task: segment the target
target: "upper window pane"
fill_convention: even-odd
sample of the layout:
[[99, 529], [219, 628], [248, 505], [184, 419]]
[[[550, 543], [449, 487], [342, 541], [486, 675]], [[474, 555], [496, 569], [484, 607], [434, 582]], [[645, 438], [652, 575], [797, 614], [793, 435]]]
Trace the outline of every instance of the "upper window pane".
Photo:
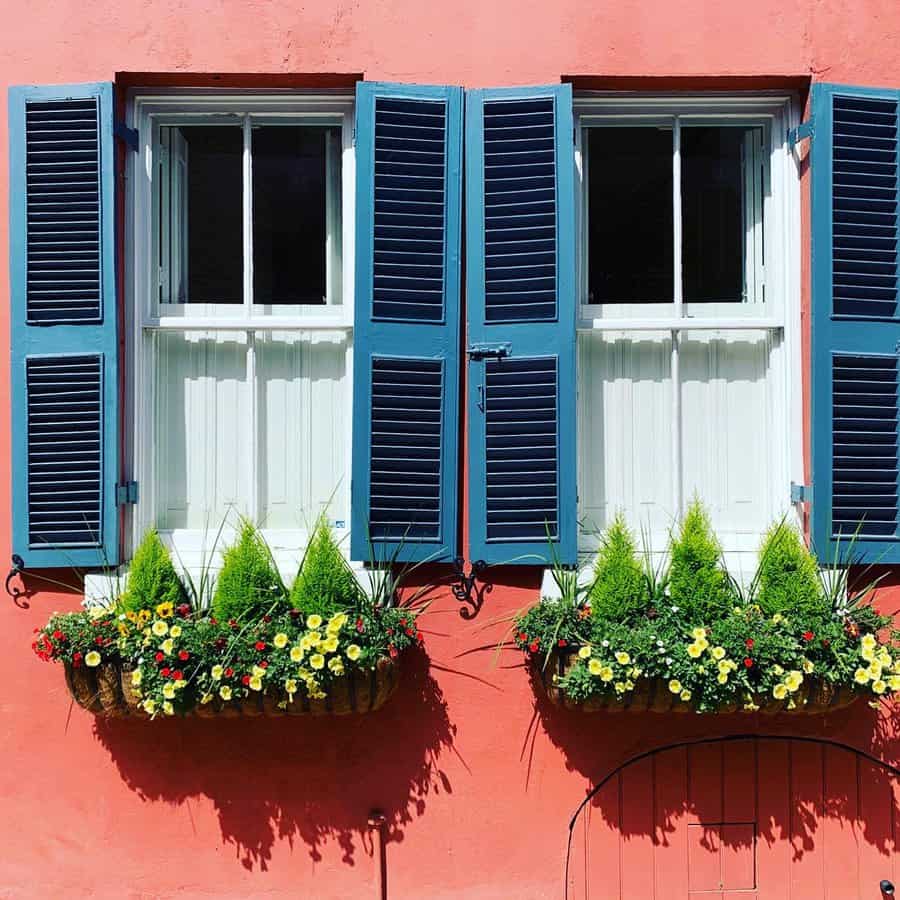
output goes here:
[[159, 205], [160, 213], [160, 303], [240, 304], [242, 300], [242, 133], [239, 126], [197, 126], [163, 126], [160, 130], [161, 147]]
[[589, 213], [589, 237], [588, 260], [590, 303], [635, 303], [671, 301], [673, 296], [672, 130], [653, 127], [610, 127], [590, 130], [588, 147]]
[[252, 142], [253, 184], [253, 234], [254, 302], [261, 305], [318, 304], [326, 302], [328, 265], [326, 252], [330, 222], [328, 213], [329, 147], [336, 141], [337, 129], [320, 127], [275, 125], [254, 128]]

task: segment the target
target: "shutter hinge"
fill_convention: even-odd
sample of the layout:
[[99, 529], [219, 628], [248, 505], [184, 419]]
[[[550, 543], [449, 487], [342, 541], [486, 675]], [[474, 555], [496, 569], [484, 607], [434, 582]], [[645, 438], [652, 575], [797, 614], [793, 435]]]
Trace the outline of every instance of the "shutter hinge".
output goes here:
[[129, 127], [122, 122], [116, 122], [114, 128], [114, 135], [125, 142], [132, 151], [137, 152], [139, 148], [139, 136], [137, 130]]
[[814, 136], [814, 131], [813, 120], [811, 119], [802, 123], [796, 128], [789, 129], [787, 137], [790, 148], [793, 149], [799, 141], [806, 139], [812, 139]]
[[812, 502], [812, 485], [799, 484], [792, 481], [790, 487], [790, 496], [791, 502], [795, 504], [800, 503]]
[[136, 504], [139, 498], [138, 485], [138, 481], [130, 481], [121, 483], [116, 486], [116, 503], [118, 506]]
[[466, 352], [470, 360], [482, 360], [486, 358], [503, 358], [511, 355], [511, 344], [507, 342], [494, 344], [484, 343], [475, 344], [467, 346]]

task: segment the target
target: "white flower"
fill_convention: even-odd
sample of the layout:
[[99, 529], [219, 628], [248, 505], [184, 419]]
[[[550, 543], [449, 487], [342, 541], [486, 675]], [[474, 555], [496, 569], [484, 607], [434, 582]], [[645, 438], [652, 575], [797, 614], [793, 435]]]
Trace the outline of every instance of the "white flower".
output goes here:
[[660, 647], [664, 647], [664, 642], [661, 640], [657, 640], [657, 646]]
[[603, 647], [609, 647], [609, 645], [610, 645], [608, 640], [604, 639], [601, 643]]
[[677, 613], [679, 611], [679, 607], [674, 605], [670, 608], [673, 613]]
[[667, 665], [671, 666], [673, 662], [673, 658], [669, 657], [666, 657], [665, 661]]

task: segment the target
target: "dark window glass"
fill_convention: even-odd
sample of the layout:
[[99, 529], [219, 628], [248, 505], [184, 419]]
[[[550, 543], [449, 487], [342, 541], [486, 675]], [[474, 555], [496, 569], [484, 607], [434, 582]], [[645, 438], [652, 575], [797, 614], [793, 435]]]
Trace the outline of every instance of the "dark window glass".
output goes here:
[[744, 147], [747, 130], [742, 128], [686, 127], [681, 131], [683, 251], [682, 255], [684, 294], [685, 302], [740, 301], [743, 296], [745, 236], [744, 183]]
[[673, 298], [672, 131], [664, 129], [645, 127], [627, 128], [592, 128], [589, 133], [589, 243], [588, 254], [590, 302], [664, 302]]
[[253, 216], [254, 302], [260, 304], [319, 304], [324, 302], [326, 293], [326, 144], [329, 129], [321, 127], [285, 126], [263, 126], [253, 130], [252, 156], [254, 209]]
[[[189, 126], [171, 130], [180, 133], [183, 143], [172, 140], [172, 151], [179, 159], [171, 159], [168, 168], [172, 184], [172, 216], [178, 216], [175, 200], [179, 194], [180, 165], [187, 169], [187, 186], [181, 185], [187, 200], [187, 246], [179, 251], [187, 257], [187, 296], [172, 297], [171, 302], [213, 303], [242, 303], [242, 133], [239, 127], [207, 126]], [[170, 240], [176, 240], [180, 229], [170, 226]], [[173, 264], [177, 254], [173, 251]]]

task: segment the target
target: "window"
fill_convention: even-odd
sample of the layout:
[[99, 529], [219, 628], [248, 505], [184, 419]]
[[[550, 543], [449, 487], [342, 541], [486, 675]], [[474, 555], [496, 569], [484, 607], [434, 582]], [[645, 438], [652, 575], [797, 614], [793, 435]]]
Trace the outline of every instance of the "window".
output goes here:
[[579, 514], [582, 553], [596, 549], [596, 533], [620, 509], [634, 528], [647, 529], [654, 550], [663, 550], [671, 524], [694, 494], [706, 504], [732, 564], [749, 569], [763, 529], [789, 507], [789, 485], [796, 439], [789, 427], [797, 384], [793, 374], [795, 318], [799, 317], [795, 274], [788, 264], [796, 204], [793, 165], [785, 143], [789, 102], [776, 98], [645, 99], [621, 96], [577, 99], [577, 161], [581, 184], [581, 312], [578, 341], [579, 393]]
[[349, 520], [351, 270], [353, 174], [351, 98], [337, 97], [188, 97], [136, 98], [135, 107], [144, 161], [136, 187], [132, 242], [134, 257], [134, 349], [133, 390], [135, 475], [141, 486], [141, 504], [136, 508], [135, 535], [151, 524], [175, 544], [187, 565], [198, 564], [203, 544], [211, 540], [223, 518], [237, 512], [258, 522], [288, 567], [295, 565], [307, 528], [324, 509], [339, 533]]

